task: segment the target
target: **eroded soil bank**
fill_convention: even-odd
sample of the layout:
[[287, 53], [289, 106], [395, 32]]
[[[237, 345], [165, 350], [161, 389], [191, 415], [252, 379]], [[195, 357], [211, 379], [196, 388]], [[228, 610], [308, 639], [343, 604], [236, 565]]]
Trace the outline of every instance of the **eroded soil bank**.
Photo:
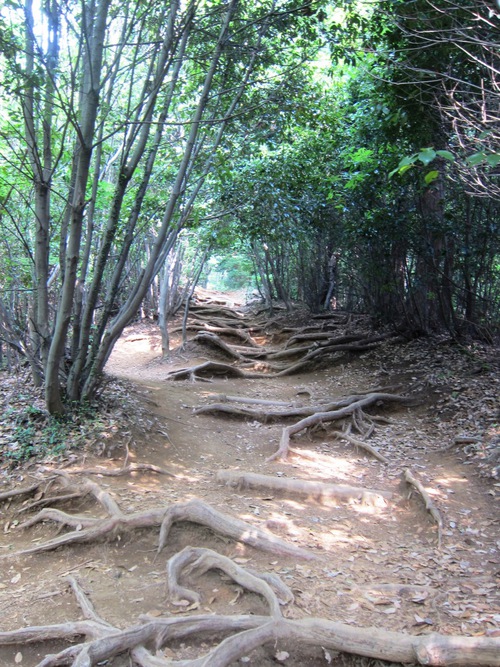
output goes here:
[[[154, 324], [136, 324], [127, 330], [112, 355], [107, 371], [127, 382], [122, 407], [137, 414], [132, 426], [102, 436], [102, 448], [91, 443], [85, 453], [3, 474], [1, 488], [0, 645], [0, 665], [103, 664], [112, 666], [186, 664], [323, 665], [379, 665], [378, 654], [399, 662], [382, 647], [397, 640], [376, 632], [361, 642], [372, 659], [352, 657], [315, 639], [311, 618], [339, 622], [355, 629], [374, 628], [419, 637], [423, 646], [433, 633], [466, 638], [464, 664], [481, 664], [466, 642], [489, 642], [500, 651], [498, 480], [492, 477], [494, 444], [498, 439], [500, 381], [495, 351], [481, 346], [456, 346], [445, 340], [405, 340], [373, 334], [366, 322], [341, 315], [320, 321], [282, 314], [271, 322], [262, 315], [230, 316], [222, 304], [201, 304], [188, 345], [161, 361], [159, 334]], [[203, 615], [213, 619], [159, 645], [143, 636], [126, 655], [117, 650], [87, 663], [77, 652], [63, 660], [64, 648], [85, 643], [83, 628], [67, 625], [85, 618], [96, 625], [87, 637], [113, 635], [137, 625]], [[242, 620], [239, 632], [268, 616], [299, 622], [300, 632], [283, 623], [228, 663], [209, 653], [237, 631], [212, 621], [231, 615]], [[193, 573], [174, 557], [187, 547], [209, 549], [229, 559], [232, 565], [207, 552], [185, 552], [186, 563], [200, 562]], [[159, 554], [160, 527], [168, 507], [177, 511]], [[44, 626], [38, 637], [16, 636], [13, 631], [30, 626]], [[263, 589], [253, 572], [272, 575]], [[304, 360], [308, 363], [286, 375], [281, 371]], [[187, 379], [173, 380], [178, 369], [188, 369]], [[230, 377], [226, 367], [241, 369], [243, 377]], [[285, 436], [291, 450], [278, 455]], [[313, 488], [295, 488], [300, 480], [314, 484]], [[308, 413], [311, 423], [293, 429]], [[261, 529], [251, 547], [252, 529]], [[212, 330], [237, 328], [240, 334]], [[348, 637], [339, 646], [351, 651]], [[59, 638], [52, 629], [62, 623]], [[202, 367], [210, 360], [221, 366]]]

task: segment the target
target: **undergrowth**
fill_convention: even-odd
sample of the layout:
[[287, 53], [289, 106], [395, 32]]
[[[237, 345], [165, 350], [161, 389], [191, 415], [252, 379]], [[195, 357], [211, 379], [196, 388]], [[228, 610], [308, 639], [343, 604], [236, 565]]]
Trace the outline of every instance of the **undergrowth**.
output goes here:
[[18, 368], [16, 374], [0, 370], [0, 470], [5, 472], [31, 461], [61, 460], [85, 451], [97, 455], [105, 455], [129, 440], [131, 429], [138, 428], [144, 433], [155, 427], [156, 421], [146, 410], [139, 395], [134, 392], [129, 383], [107, 376], [98, 395], [91, 402], [73, 405], [65, 417], [59, 418], [49, 415], [45, 408], [42, 389], [34, 387], [28, 372]]
[[31, 384], [29, 376], [21, 373], [15, 374], [0, 373], [0, 386], [2, 390], [0, 394], [0, 468], [11, 469], [30, 460], [51, 460], [63, 458], [70, 450], [86, 448], [105, 438], [113, 436], [116, 430], [115, 422], [98, 403], [78, 406], [62, 418], [51, 416], [45, 409], [42, 391]]

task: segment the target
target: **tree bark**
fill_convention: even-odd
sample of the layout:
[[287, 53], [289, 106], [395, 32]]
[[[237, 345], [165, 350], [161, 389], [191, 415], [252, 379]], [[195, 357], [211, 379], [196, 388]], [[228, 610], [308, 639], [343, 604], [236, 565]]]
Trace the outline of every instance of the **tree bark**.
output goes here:
[[75, 187], [71, 204], [72, 209], [66, 259], [66, 266], [60, 302], [58, 308], [54, 330], [47, 360], [45, 386], [45, 398], [48, 411], [52, 414], [63, 414], [64, 409], [59, 378], [60, 366], [63, 358], [67, 334], [73, 307], [73, 300], [76, 282], [84, 213], [86, 202], [86, 190], [92, 153], [96, 119], [100, 96], [102, 60], [107, 19], [111, 0], [100, 0], [93, 13], [90, 7], [86, 7], [82, 17], [85, 22], [83, 27], [87, 45], [84, 51], [85, 66], [80, 109], [80, 123], [77, 128], [78, 140], [78, 159], [75, 166], [76, 170]]

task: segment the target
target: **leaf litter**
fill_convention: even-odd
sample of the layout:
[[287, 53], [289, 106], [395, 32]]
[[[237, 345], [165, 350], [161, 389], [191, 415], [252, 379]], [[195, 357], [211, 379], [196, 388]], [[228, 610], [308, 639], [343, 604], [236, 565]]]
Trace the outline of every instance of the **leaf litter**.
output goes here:
[[[318, 434], [325, 444], [319, 448], [331, 461], [331, 468], [305, 460], [266, 464], [273, 432], [278, 437], [280, 427], [242, 429], [241, 424], [208, 416], [190, 417], [187, 407], [179, 420], [180, 407], [196, 405], [206, 386], [177, 383], [174, 388], [163, 380], [170, 366], [158, 360], [153, 327], [134, 324], [128, 332], [149, 336], [152, 347], [151, 358], [132, 366], [133, 343], [120, 342], [108, 369], [118, 377], [110, 381], [106, 408], [90, 427], [78, 423], [66, 451], [53, 454], [42, 465], [33, 461], [13, 471], [11, 459], [2, 463], [0, 482], [5, 490], [26, 483], [51, 467], [81, 465], [83, 451], [85, 467], [108, 466], [124, 461], [126, 443], [133, 459], [170, 467], [183, 478], [160, 482], [144, 472], [133, 478], [108, 479], [110, 492], [139, 508], [193, 496], [210, 497], [210, 502], [263, 525], [281, 525], [277, 532], [317, 551], [318, 563], [292, 565], [225, 544], [234, 561], [265, 570], [276, 570], [294, 589], [297, 604], [287, 612], [291, 618], [316, 614], [360, 626], [376, 625], [392, 630], [498, 636], [500, 630], [498, 504], [499, 485], [497, 464], [500, 382], [496, 363], [488, 348], [474, 345], [463, 351], [447, 341], [414, 340], [399, 346], [383, 346], [339, 368], [286, 379], [278, 387], [283, 400], [294, 400], [306, 384], [315, 396], [346, 394], [384, 382], [401, 383], [421, 400], [416, 407], [391, 411], [389, 423], [377, 427], [369, 442], [391, 459], [386, 468], [330, 439], [327, 432], [306, 436], [304, 444], [312, 453], [318, 451]], [[323, 507], [273, 495], [254, 499], [215, 484], [216, 470], [244, 466], [247, 470], [280, 476], [322, 476], [339, 482], [363, 483], [376, 488], [382, 479], [393, 492], [402, 491], [401, 471], [410, 464], [443, 515], [443, 548], [437, 550], [436, 529], [418, 499], [402, 493], [394, 507], [364, 515], [358, 506]], [[105, 617], [114, 622], [127, 622], [138, 610], [175, 613], [164, 594], [158, 596], [158, 585], [144, 585], [145, 577], [157, 582], [158, 574], [150, 540], [146, 535], [129, 551], [130, 536], [88, 547], [88, 560], [76, 564], [77, 571], [87, 582]], [[42, 613], [55, 621], [72, 610], [61, 576], [74, 568], [80, 552], [67, 550], [23, 561], [32, 571], [7, 566], [0, 575], [0, 609], [12, 629], [21, 621], [35, 624]], [[29, 401], [12, 379], [2, 378], [7, 390], [3, 394], [0, 446], [12, 448], [15, 436], [9, 411], [23, 413]], [[214, 613], [230, 604], [255, 614], [260, 608], [252, 596], [230, 586], [213, 594], [213, 575], [207, 588], [200, 580], [202, 597]], [[0, 507], [6, 519], [0, 553], [22, 544], [23, 540], [40, 539], [48, 529], [41, 525], [36, 536], [15, 531], [18, 501], [12, 498]], [[286, 648], [272, 655], [249, 655], [250, 664], [272, 665], [279, 654], [286, 665], [304, 665], [304, 654]], [[176, 539], [221, 546], [209, 533], [191, 528]], [[235, 394], [242, 389], [239, 380], [215, 381], [213, 389]], [[44, 611], [35, 598], [55, 585], [59, 592]], [[318, 664], [333, 664], [340, 659], [326, 649], [317, 654]], [[270, 395], [265, 382], [251, 381], [252, 394]], [[14, 662], [20, 653], [23, 665], [30, 665], [30, 650], [10, 653]], [[384, 592], [383, 586], [394, 586], [394, 592]], [[30, 402], [41, 410], [37, 397]]]

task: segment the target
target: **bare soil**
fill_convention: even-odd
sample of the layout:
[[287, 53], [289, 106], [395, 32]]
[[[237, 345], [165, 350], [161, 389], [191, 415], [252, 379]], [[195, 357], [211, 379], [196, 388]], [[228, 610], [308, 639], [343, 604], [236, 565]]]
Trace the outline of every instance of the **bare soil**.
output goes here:
[[[262, 528], [311, 553], [317, 558], [308, 561], [258, 550], [190, 522], [175, 523], [165, 549], [157, 555], [158, 529], [143, 529], [112, 535], [107, 539], [24, 556], [8, 555], [59, 535], [60, 527], [49, 520], [19, 531], [17, 524], [35, 512], [21, 512], [34, 498], [11, 498], [0, 505], [0, 631], [81, 619], [83, 614], [67, 582], [68, 574], [76, 577], [102, 619], [121, 629], [135, 624], [144, 613], [154, 617], [197, 614], [268, 614], [266, 601], [214, 570], [189, 581], [202, 598], [199, 606], [173, 604], [164, 586], [166, 561], [186, 546], [210, 548], [256, 571], [277, 573], [296, 598], [282, 609], [286, 618], [322, 617], [360, 627], [375, 627], [418, 635], [435, 632], [468, 636], [500, 637], [500, 544], [498, 502], [500, 487], [497, 479], [483, 475], [477, 450], [498, 437], [500, 380], [493, 353], [422, 340], [387, 342], [374, 350], [344, 358], [335, 365], [280, 378], [216, 378], [203, 382], [167, 380], [168, 372], [215, 358], [205, 349], [191, 344], [162, 361], [158, 329], [152, 322], [129, 326], [114, 350], [106, 371], [126, 381], [141, 409], [140, 418], [128, 435], [111, 433], [103, 457], [90, 448], [84, 455], [28, 468], [7, 479], [0, 490], [25, 486], [56, 468], [118, 470], [129, 451], [128, 462], [153, 464], [174, 473], [174, 477], [145, 470], [114, 477], [93, 473], [86, 475], [112, 496], [124, 514], [153, 509], [197, 498], [226, 513]], [[329, 424], [293, 437], [294, 453], [285, 461], [266, 461], [277, 449], [285, 422], [262, 422], [192, 412], [220, 394], [305, 404], [369, 391], [380, 386], [398, 386], [401, 392], [417, 397], [416, 404], [383, 406], [372, 414], [384, 417], [367, 441], [390, 460], [386, 465], [348, 443], [334, 438]], [[300, 497], [263, 489], [243, 489], [220, 485], [215, 474], [226, 469], [257, 473], [278, 478], [310, 480], [385, 490], [394, 496], [380, 505]], [[242, 662], [259, 666], [381, 665], [390, 663], [333, 653], [325, 649], [289, 644], [267, 645], [249, 653]], [[31, 667], [69, 644], [65, 641], [51, 641], [0, 647], [0, 665]], [[219, 636], [196, 636], [169, 645], [160, 654], [177, 660], [197, 657], [221, 640]], [[438, 546], [438, 527], [415, 489], [402, 480], [406, 468], [421, 482], [442, 518], [442, 546]], [[94, 516], [103, 514], [93, 498], [85, 495], [59, 507], [71, 515]], [[280, 338], [275, 328], [254, 338], [260, 345], [278, 345]], [[126, 655], [101, 663], [121, 667], [132, 664]], [[478, 444], [462, 444], [456, 437], [478, 438]]]

